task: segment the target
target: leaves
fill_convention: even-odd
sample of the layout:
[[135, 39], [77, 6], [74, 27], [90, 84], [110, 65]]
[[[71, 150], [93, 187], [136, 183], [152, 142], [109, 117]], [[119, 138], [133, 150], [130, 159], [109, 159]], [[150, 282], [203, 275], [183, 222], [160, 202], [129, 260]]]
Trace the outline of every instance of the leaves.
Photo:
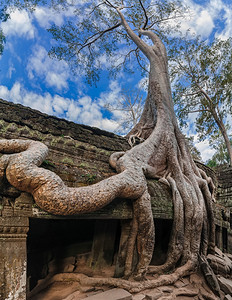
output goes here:
[[102, 71], [107, 69], [109, 76], [117, 76], [123, 68], [124, 72], [134, 73], [133, 72], [137, 65], [143, 74], [147, 68], [146, 62], [140, 52], [135, 46], [133, 42], [121, 25], [121, 21], [116, 8], [121, 6], [123, 2], [125, 7], [123, 13], [130, 27], [137, 35], [140, 28], [151, 29], [155, 30], [163, 39], [168, 31], [177, 30], [177, 22], [173, 25], [167, 23], [171, 20], [183, 16], [184, 9], [180, 1], [158, 1], [136, 0], [132, 3], [128, 1], [96, 1], [86, 1], [75, 8], [73, 15], [65, 25], [59, 27], [54, 25], [48, 30], [56, 42], [54, 46], [49, 53], [51, 57], [67, 61], [70, 65], [74, 73], [83, 72], [86, 76], [86, 81], [90, 84], [96, 84]]
[[232, 47], [232, 40], [216, 40], [211, 43], [205, 41], [201, 41], [199, 37], [190, 38], [188, 34], [183, 38], [173, 39], [173, 46], [169, 53], [170, 62], [170, 70], [173, 86], [173, 93], [176, 111], [182, 125], [184, 125], [189, 114], [193, 112], [197, 112], [198, 116], [196, 120], [196, 128], [200, 136], [200, 139], [204, 139], [209, 136], [213, 136], [220, 129], [219, 122], [226, 123], [228, 114], [232, 113], [231, 103], [232, 97]]

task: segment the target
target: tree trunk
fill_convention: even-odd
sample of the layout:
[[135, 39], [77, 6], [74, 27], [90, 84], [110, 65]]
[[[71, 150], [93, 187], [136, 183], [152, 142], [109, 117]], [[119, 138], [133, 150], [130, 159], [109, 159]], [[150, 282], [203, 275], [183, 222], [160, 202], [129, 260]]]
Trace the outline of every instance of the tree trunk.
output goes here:
[[[127, 255], [125, 265], [125, 275], [128, 279], [131, 275], [138, 280], [143, 279], [147, 271], [154, 273], [161, 273], [176, 270], [171, 274], [162, 276], [154, 281], [146, 281], [136, 285], [121, 279], [98, 279], [98, 283], [124, 287], [132, 291], [138, 291], [146, 288], [173, 283], [179, 278], [192, 272], [198, 265], [198, 259], [214, 249], [214, 225], [212, 204], [214, 189], [212, 181], [203, 171], [198, 169], [193, 160], [186, 144], [185, 139], [178, 127], [177, 121], [175, 116], [168, 73], [166, 49], [160, 40], [153, 32], [141, 30], [141, 35], [147, 35], [153, 42], [152, 46], [147, 44], [131, 30], [120, 10], [118, 10], [123, 26], [131, 38], [150, 61], [150, 70], [148, 94], [143, 114], [140, 121], [135, 127], [131, 134], [139, 133], [139, 137], [143, 138], [144, 142], [134, 147], [125, 153], [117, 153], [111, 156], [110, 163], [120, 173], [92, 186], [80, 188], [67, 188], [59, 177], [50, 171], [38, 168], [47, 152], [46, 146], [38, 142], [18, 140], [2, 140], [0, 144], [0, 151], [4, 153], [13, 153], [1, 157], [0, 174], [6, 170], [6, 175], [9, 182], [18, 189], [32, 193], [37, 204], [43, 209], [54, 214], [67, 215], [93, 211], [102, 207], [117, 197], [132, 199], [133, 203], [133, 223], [127, 244]], [[170, 187], [173, 196], [174, 214], [172, 233], [169, 245], [167, 262], [160, 266], [149, 266], [152, 257], [154, 245], [154, 226], [149, 194], [146, 181], [147, 177], [159, 179]], [[132, 260], [134, 251], [138, 252], [139, 257], [136, 269], [132, 269]]]
[[219, 128], [220, 132], [221, 132], [225, 142], [227, 151], [229, 156], [230, 164], [231, 167], [232, 165], [232, 149], [230, 141], [225, 127], [223, 122], [219, 116], [217, 114], [215, 110], [212, 113], [215, 120]]

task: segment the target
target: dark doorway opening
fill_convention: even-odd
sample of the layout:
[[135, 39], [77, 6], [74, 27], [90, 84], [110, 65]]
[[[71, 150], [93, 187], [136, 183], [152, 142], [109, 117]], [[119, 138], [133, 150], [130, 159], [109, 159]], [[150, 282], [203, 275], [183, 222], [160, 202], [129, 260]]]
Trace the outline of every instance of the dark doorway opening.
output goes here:
[[27, 292], [31, 291], [37, 284], [39, 280], [45, 278], [46, 276], [64, 272], [80, 272], [91, 276], [103, 266], [106, 267], [114, 265], [118, 251], [121, 231], [120, 226], [120, 221], [111, 219], [107, 220], [81, 219], [41, 219], [31, 218], [30, 221], [27, 242], [27, 275], [28, 279], [27, 286]]
[[43, 279], [50, 273], [56, 273], [64, 271], [64, 268], [68, 268], [73, 262], [77, 254], [88, 253], [91, 251], [94, 231], [94, 220], [63, 219], [35, 219], [30, 218], [29, 229], [27, 241], [27, 267], [28, 287], [28, 291], [33, 289], [36, 285], [39, 279]]
[[168, 247], [170, 236], [171, 233], [173, 220], [167, 219], [156, 219], [154, 220], [155, 228], [155, 246], [153, 255], [151, 263], [153, 265], [160, 265], [166, 262]]
[[223, 227], [222, 230], [222, 238], [223, 248], [223, 252], [227, 252], [228, 248], [228, 238], [227, 229]]

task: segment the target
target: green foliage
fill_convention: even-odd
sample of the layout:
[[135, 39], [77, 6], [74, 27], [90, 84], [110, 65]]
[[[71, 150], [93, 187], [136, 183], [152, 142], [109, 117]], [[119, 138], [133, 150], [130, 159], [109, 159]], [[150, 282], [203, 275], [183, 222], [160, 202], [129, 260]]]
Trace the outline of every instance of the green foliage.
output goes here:
[[[225, 166], [229, 166], [230, 164], [230, 160], [227, 149], [223, 138], [219, 135], [213, 137], [210, 142], [211, 145], [216, 151], [212, 158], [205, 163], [210, 167]], [[230, 137], [230, 143], [232, 146], [232, 140]]]
[[1, 29], [0, 32], [0, 55], [2, 55], [4, 49], [5, 37]]
[[206, 164], [207, 166], [214, 169], [215, 168], [217, 167], [217, 163], [213, 158], [209, 160], [206, 162]]
[[[6, 22], [9, 17], [9, 13], [8, 15], [6, 6], [3, 6], [0, 10], [0, 21], [2, 22]], [[2, 30], [0, 28], [0, 55], [2, 55], [4, 49], [5, 37]]]
[[92, 184], [96, 179], [97, 176], [94, 174], [85, 174], [87, 175], [83, 175], [81, 176], [86, 178], [85, 179], [88, 184]]
[[[72, 1], [62, 0], [0, 0], [0, 7], [4, 5], [13, 9], [20, 9], [25, 8], [33, 12], [36, 6], [41, 5], [54, 8], [57, 12], [67, 9], [73, 13], [66, 20], [65, 24], [61, 26], [52, 25], [48, 30], [54, 39], [53, 46], [49, 53], [50, 56], [59, 60], [64, 60], [68, 62], [74, 74], [83, 74], [88, 84], [96, 84], [100, 77], [102, 71], [107, 71], [109, 75], [114, 77], [121, 74], [120, 71], [122, 70], [131, 74], [138, 70], [138, 64], [143, 76], [147, 71], [147, 60], [130, 38], [121, 24], [121, 20], [117, 11], [117, 7], [126, 6], [122, 11], [128, 23], [137, 35], [140, 28], [153, 30], [164, 40], [168, 41], [166, 38], [167, 34], [178, 29], [178, 23], [187, 11], [180, 1], [176, 0], [163, 0], [159, 1], [143, 0], [124, 1], [112, 0], [104, 0], [102, 1], [94, 0]], [[175, 18], [175, 22], [171, 21]]]
[[198, 161], [202, 161], [201, 153], [200, 152], [194, 145], [194, 137], [192, 136], [190, 137], [185, 137], [186, 139], [186, 141], [188, 145], [188, 147], [194, 160]]
[[217, 134], [220, 129], [218, 123], [226, 123], [226, 118], [228, 114], [232, 114], [232, 108], [231, 104], [232, 96], [232, 39], [224, 40], [216, 40], [209, 44], [205, 41], [201, 41], [199, 37], [192, 39], [187, 35], [184, 39], [176, 39], [174, 44], [169, 54], [170, 58], [170, 73], [173, 85], [173, 92], [175, 107], [178, 117], [182, 126], [186, 125], [186, 120], [190, 113], [197, 113], [196, 124], [196, 128], [201, 141], [208, 137]]
[[182, 6], [180, 1], [171, 1], [163, 0], [161, 1], [135, 0], [131, 3], [130, 1], [90, 1], [86, 0], [78, 4], [73, 10], [73, 17], [68, 20], [63, 26], [58, 26], [54, 25], [48, 30], [52, 35], [56, 42], [49, 53], [51, 57], [54, 57], [59, 60], [64, 60], [69, 63], [74, 73], [86, 75], [86, 81], [90, 84], [96, 84], [100, 77], [101, 71], [108, 71], [110, 76], [117, 76], [120, 72], [121, 68], [132, 75], [138, 63], [143, 74], [147, 69], [146, 60], [137, 47], [132, 41], [121, 24], [120, 18], [116, 9], [124, 4], [126, 8], [122, 11], [127, 21], [137, 35], [140, 28], [151, 29], [164, 38], [171, 30], [177, 30], [177, 21], [172, 27], [170, 20], [179, 18], [184, 15], [185, 8]]
[[49, 169], [52, 167], [52, 168], [56, 168], [56, 167], [52, 162], [48, 160], [44, 160], [42, 164], [42, 167]]

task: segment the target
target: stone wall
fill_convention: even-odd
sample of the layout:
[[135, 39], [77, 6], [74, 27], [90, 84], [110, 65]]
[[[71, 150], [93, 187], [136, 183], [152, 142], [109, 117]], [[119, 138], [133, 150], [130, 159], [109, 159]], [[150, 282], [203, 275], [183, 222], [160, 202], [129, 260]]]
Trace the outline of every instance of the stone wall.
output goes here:
[[[47, 168], [59, 175], [68, 186], [77, 187], [92, 184], [115, 174], [115, 172], [109, 165], [109, 157], [113, 152], [129, 150], [129, 146], [125, 138], [116, 135], [99, 129], [84, 125], [81, 125], [51, 116], [47, 115], [35, 110], [8, 102], [0, 99], [0, 138], [14, 139], [15, 138], [26, 138], [40, 141], [46, 144], [49, 148], [49, 155], [43, 163], [42, 167]], [[152, 198], [152, 205], [154, 217], [172, 219], [172, 205], [170, 192], [166, 186], [155, 181], [149, 181], [149, 188]], [[127, 219], [132, 217], [131, 206], [130, 201], [115, 200], [112, 204], [94, 213], [77, 216], [79, 218], [112, 218]], [[39, 209], [34, 203], [32, 213], [34, 217], [47, 218], [57, 218]], [[0, 201], [0, 216], [2, 206]]]
[[[217, 202], [219, 207], [220, 205], [220, 210], [218, 210], [220, 214], [222, 227], [224, 227], [224, 234], [225, 238], [223, 239], [227, 239], [224, 243], [228, 244], [227, 245], [227, 251], [232, 254], [232, 168], [222, 168], [217, 171], [218, 184], [217, 195]], [[223, 240], [221, 243], [223, 244]]]

